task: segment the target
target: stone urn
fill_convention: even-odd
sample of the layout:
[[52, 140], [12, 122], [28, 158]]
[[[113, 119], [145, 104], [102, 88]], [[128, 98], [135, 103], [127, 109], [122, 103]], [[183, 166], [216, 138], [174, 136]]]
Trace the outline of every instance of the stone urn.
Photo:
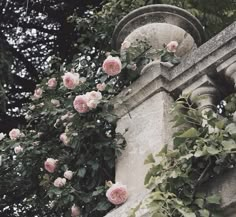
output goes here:
[[177, 41], [179, 45], [176, 54], [177, 56], [181, 57], [192, 50], [195, 47], [200, 45], [204, 42], [205, 38], [203, 29], [201, 24], [195, 17], [185, 10], [174, 6], [162, 4], [156, 4], [154, 5], [150, 5], [139, 8], [133, 11], [126, 16], [119, 22], [114, 31], [112, 39], [112, 45], [114, 49], [119, 50], [123, 41], [128, 41], [132, 43], [137, 43], [144, 40], [151, 46], [155, 49], [163, 49], [163, 44], [167, 44], [171, 41]]

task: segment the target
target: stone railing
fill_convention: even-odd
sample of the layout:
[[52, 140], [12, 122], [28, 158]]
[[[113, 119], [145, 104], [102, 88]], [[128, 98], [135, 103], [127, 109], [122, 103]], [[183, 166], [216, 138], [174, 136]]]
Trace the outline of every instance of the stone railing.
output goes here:
[[[162, 65], [158, 59], [145, 66], [142, 70], [141, 76], [132, 84], [118, 95], [114, 101], [115, 109], [116, 113], [120, 118], [117, 125], [117, 131], [123, 133], [127, 142], [127, 146], [122, 155], [117, 161], [116, 168], [116, 181], [121, 182], [128, 187], [130, 194], [129, 200], [125, 204], [109, 213], [106, 217], [127, 217], [127, 211], [144, 198], [147, 192], [144, 186], [144, 178], [147, 171], [148, 167], [144, 165], [144, 161], [147, 155], [154, 152], [158, 152], [166, 143], [171, 144], [171, 135], [173, 132], [170, 122], [170, 116], [169, 111], [174, 99], [182, 93], [191, 93], [191, 97], [199, 96], [203, 96], [197, 103], [202, 112], [211, 109], [215, 109], [217, 102], [225, 96], [234, 90], [234, 84], [236, 81], [236, 22], [196, 49], [204, 40], [204, 35], [203, 30], [199, 22], [189, 13], [181, 9], [172, 6], [164, 5], [151, 5], [134, 11], [124, 18], [117, 26], [114, 32], [113, 39], [113, 44], [116, 49], [120, 49], [120, 45], [125, 39], [133, 43], [136, 39], [144, 38], [153, 46], [158, 49], [163, 43], [167, 43], [172, 40], [176, 40], [180, 45], [178, 56], [182, 56], [181, 63], [177, 66], [172, 68], [168, 68]], [[219, 179], [211, 186], [213, 191], [219, 192], [222, 196], [222, 207], [225, 217], [233, 217], [236, 210], [235, 204], [236, 202], [236, 171], [232, 171]], [[138, 216], [148, 216], [148, 214], [142, 213]]]

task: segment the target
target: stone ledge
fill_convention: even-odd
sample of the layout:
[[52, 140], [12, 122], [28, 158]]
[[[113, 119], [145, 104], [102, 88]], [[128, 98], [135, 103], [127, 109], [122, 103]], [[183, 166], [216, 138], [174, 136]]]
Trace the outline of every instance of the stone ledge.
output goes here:
[[[157, 92], [164, 91], [169, 92], [175, 96], [176, 96], [198, 79], [199, 79], [203, 76], [208, 75], [214, 78], [219, 77], [219, 73], [217, 73], [216, 68], [226, 61], [232, 56], [236, 54], [236, 21], [234, 23], [221, 32], [206, 43], [200, 47], [184, 57], [179, 65], [169, 69], [169, 68], [162, 66], [156, 62], [151, 63], [142, 70], [146, 71], [132, 84], [121, 92], [113, 101], [115, 108], [115, 112], [119, 117], [123, 116]], [[131, 88], [131, 92], [127, 91]]]

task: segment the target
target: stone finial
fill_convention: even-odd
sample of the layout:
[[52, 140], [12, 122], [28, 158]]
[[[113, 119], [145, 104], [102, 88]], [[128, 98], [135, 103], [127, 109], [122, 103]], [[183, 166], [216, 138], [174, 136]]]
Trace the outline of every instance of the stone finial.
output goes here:
[[153, 48], [158, 49], [163, 49], [163, 44], [167, 44], [171, 41], [177, 41], [179, 45], [176, 55], [180, 57], [191, 51], [194, 46], [203, 44], [204, 38], [204, 32], [202, 27], [199, 21], [193, 16], [188, 12], [180, 8], [174, 6], [162, 4], [155, 4], [142, 7], [133, 11], [126, 16], [119, 22], [114, 31], [112, 40], [112, 44], [115, 49], [120, 49], [122, 42], [127, 41], [134, 43], [138, 43], [138, 41], [143, 40], [147, 41]]

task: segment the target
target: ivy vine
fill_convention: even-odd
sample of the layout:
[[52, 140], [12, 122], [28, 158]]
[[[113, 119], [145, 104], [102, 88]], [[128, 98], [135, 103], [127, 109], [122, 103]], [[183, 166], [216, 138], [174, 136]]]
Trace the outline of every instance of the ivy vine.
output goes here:
[[173, 135], [173, 148], [169, 148], [166, 144], [161, 151], [155, 155], [150, 154], [144, 163], [152, 165], [145, 178], [145, 184], [150, 191], [146, 199], [130, 212], [129, 217], [135, 217], [138, 211], [147, 209], [150, 217], [217, 217], [222, 216], [220, 208], [220, 196], [204, 190], [209, 187], [213, 180], [225, 171], [234, 167], [236, 163], [235, 153], [236, 149], [236, 125], [233, 120], [236, 108], [236, 94], [233, 94], [224, 100], [218, 110], [217, 115], [212, 111], [208, 111], [204, 114], [196, 108], [195, 103], [190, 101], [188, 96], [181, 96], [175, 103], [172, 111], [174, 127], [178, 129]]

